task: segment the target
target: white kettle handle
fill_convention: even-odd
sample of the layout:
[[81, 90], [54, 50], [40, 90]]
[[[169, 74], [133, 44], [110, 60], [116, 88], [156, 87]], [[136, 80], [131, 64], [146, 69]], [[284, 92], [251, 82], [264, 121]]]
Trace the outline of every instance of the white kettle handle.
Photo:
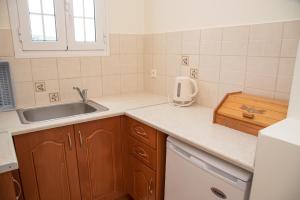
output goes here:
[[190, 80], [192, 83], [194, 87], [194, 92], [191, 96], [192, 98], [196, 96], [198, 92], [198, 87], [197, 83], [194, 79], [190, 78]]

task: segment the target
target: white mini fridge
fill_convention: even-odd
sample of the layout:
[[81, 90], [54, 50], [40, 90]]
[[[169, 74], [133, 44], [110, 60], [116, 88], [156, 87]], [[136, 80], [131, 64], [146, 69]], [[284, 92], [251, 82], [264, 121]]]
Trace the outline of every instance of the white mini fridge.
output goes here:
[[249, 199], [249, 195], [251, 184], [252, 173], [251, 173], [215, 157], [172, 138], [168, 136], [167, 147], [166, 172], [165, 191], [165, 200], [219, 200], [223, 199], [232, 200], [245, 200]]

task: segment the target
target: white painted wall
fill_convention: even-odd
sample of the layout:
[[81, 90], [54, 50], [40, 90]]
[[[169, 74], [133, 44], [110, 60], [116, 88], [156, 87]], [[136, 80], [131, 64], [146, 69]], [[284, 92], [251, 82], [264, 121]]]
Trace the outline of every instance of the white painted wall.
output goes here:
[[293, 84], [292, 85], [291, 93], [289, 106], [288, 117], [293, 118], [300, 119], [300, 43], [299, 41], [298, 50], [295, 67], [294, 72]]
[[278, 21], [285, 21], [297, 19], [300, 19], [300, 0], [145, 0], [145, 33], [151, 33], [166, 32], [188, 30], [197, 29], [205, 27], [236, 25], [273, 22]]
[[[125, 34], [129, 33], [138, 34], [144, 34], [144, 0], [107, 0], [108, 4], [110, 20], [110, 33], [118, 33]], [[9, 21], [7, 6], [6, 0], [0, 0], [0, 29], [5, 29], [10, 28]]]

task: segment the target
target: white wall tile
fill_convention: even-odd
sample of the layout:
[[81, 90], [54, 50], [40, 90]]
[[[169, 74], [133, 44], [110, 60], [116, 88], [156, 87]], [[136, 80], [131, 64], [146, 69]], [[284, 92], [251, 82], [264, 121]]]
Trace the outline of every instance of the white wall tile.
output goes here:
[[228, 70], [221, 70], [220, 75], [220, 82], [222, 83], [231, 84], [240, 85], [244, 85], [245, 75], [245, 71]]
[[299, 39], [300, 37], [300, 20], [295, 20], [297, 21], [286, 22], [284, 23], [283, 34], [283, 38], [286, 39]]
[[180, 73], [181, 60], [181, 56], [179, 55], [166, 55], [166, 75], [169, 76], [178, 76]]
[[259, 75], [258, 75], [254, 73], [248, 73], [246, 74], [246, 78], [245, 87], [248, 88], [258, 89], [265, 90], [273, 91], [275, 90], [276, 82], [276, 78], [275, 76]]
[[274, 98], [274, 93], [273, 91], [269, 91], [260, 89], [249, 88], [245, 88], [244, 92], [249, 94], [265, 97], [270, 98]]
[[278, 58], [270, 57], [248, 57], [247, 62], [247, 72], [255, 73], [256, 74], [261, 75], [276, 76], [278, 68], [279, 63], [279, 59]]
[[102, 60], [102, 74], [105, 75], [112, 75], [119, 74], [121, 73], [120, 62], [120, 56], [118, 55], [113, 55], [106, 57], [102, 57], [101, 62]]
[[276, 92], [274, 96], [275, 99], [278, 100], [285, 101], [289, 101], [290, 95], [290, 93], [284, 93]]
[[155, 54], [153, 57], [153, 69], [157, 69], [157, 74], [160, 75], [165, 75], [166, 73], [165, 55], [163, 54]]
[[298, 46], [298, 39], [285, 39], [282, 41], [281, 56], [284, 57], [296, 57], [297, 50]]
[[121, 76], [119, 75], [112, 75], [108, 76], [103, 76], [102, 80], [104, 81], [102, 83], [103, 87], [103, 95], [113, 95], [120, 94], [121, 90]]
[[82, 57], [81, 60], [81, 76], [86, 77], [96, 76], [100, 76], [102, 72], [101, 67], [101, 57]]
[[77, 91], [73, 89], [73, 87], [77, 87], [82, 88], [81, 78], [74, 78], [72, 79], [61, 79], [59, 82], [60, 87], [60, 91], [61, 101], [64, 102], [68, 102], [77, 101], [81, 100], [81, 99]]
[[197, 103], [199, 103], [201, 105], [213, 108], [215, 108], [218, 103], [218, 84], [216, 83], [206, 82], [202, 81], [198, 81], [199, 92], [197, 98]]
[[208, 29], [202, 29], [201, 32], [201, 41], [221, 41], [222, 39], [222, 34], [223, 32], [222, 28], [210, 28]]
[[244, 40], [248, 40], [249, 35], [249, 31], [250, 27], [248, 26], [234, 26], [232, 27], [227, 27], [223, 28], [223, 33], [222, 40], [225, 41], [235, 41]]
[[59, 78], [63, 79], [66, 78], [75, 78], [80, 77], [80, 73], [81, 69], [80, 64], [80, 58], [58, 58], [57, 61], [58, 66], [58, 70]]
[[182, 32], [172, 32], [170, 33], [166, 33], [166, 53], [169, 54], [181, 54], [182, 46]]
[[245, 71], [246, 67], [246, 57], [244, 56], [222, 56], [221, 59], [221, 70], [232, 70]]
[[133, 34], [121, 34], [120, 37], [120, 54], [136, 54], [137, 52], [137, 36]]
[[40, 58], [38, 59], [31, 59], [32, 68], [32, 72], [33, 80], [46, 80], [57, 79], [58, 77], [58, 70], [57, 63], [55, 58]]
[[12, 78], [13, 81], [16, 82], [32, 81], [33, 79], [32, 77], [31, 64], [29, 59], [20, 59], [8, 58], [10, 59], [6, 59], [10, 64], [10, 66]]
[[283, 27], [283, 23], [278, 22], [276, 23], [257, 24], [250, 26], [250, 35], [249, 39], [252, 40], [278, 40], [282, 38]]
[[121, 74], [128, 74], [137, 73], [138, 71], [138, 64], [137, 66], [138, 58], [136, 54], [134, 55], [120, 55], [120, 60]]
[[280, 40], [251, 40], [250, 42], [249, 40], [248, 51], [248, 55], [251, 56], [280, 56], [281, 46], [282, 41]]
[[[166, 49], [166, 41], [165, 34], [154, 34], [153, 37], [153, 53], [156, 54], [161, 54], [165, 53]], [[149, 43], [149, 49], [151, 48]]]
[[222, 55], [247, 55], [248, 41], [249, 40], [240, 40], [224, 41], [223, 39], [222, 43], [222, 47], [221, 50]]
[[151, 34], [147, 34], [145, 35], [144, 36], [144, 52], [142, 53], [146, 54], [150, 54], [153, 53], [153, 35]]
[[136, 74], [130, 74], [128, 75], [122, 75], [121, 78], [121, 93], [132, 93], [137, 91], [138, 89], [138, 75]]
[[110, 53], [113, 54], [119, 54], [120, 52], [120, 35], [118, 34], [110, 34], [110, 44], [109, 42], [110, 49]]
[[34, 91], [33, 82], [17, 82], [15, 83], [14, 84], [14, 90], [16, 105], [19, 108], [26, 107], [30, 107], [35, 105], [35, 100]]
[[279, 76], [277, 79], [276, 91], [278, 92], [285, 93], [290, 93], [292, 82], [293, 77], [291, 76]]
[[221, 46], [222, 42], [220, 41], [203, 40], [201, 40], [200, 45], [200, 55], [220, 55], [221, 51]]
[[96, 77], [85, 77], [81, 78], [82, 86], [82, 88], [87, 89], [88, 89], [88, 98], [94, 98], [102, 96], [102, 80], [100, 76]]
[[294, 72], [295, 62], [295, 58], [280, 58], [279, 65], [278, 76], [293, 76]]
[[200, 46], [200, 30], [194, 30], [192, 31], [186, 31], [182, 32], [182, 54], [199, 54]]

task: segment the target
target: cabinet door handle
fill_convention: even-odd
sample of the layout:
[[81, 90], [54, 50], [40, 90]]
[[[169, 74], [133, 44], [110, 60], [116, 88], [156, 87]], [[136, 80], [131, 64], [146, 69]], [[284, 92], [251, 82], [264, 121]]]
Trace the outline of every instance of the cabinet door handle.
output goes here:
[[147, 134], [142, 127], [135, 127], [134, 129], [137, 134], [138, 135], [144, 137], [148, 136], [147, 135]]
[[145, 149], [144, 151], [141, 147], [137, 147], [135, 150], [136, 154], [144, 158], [146, 158], [148, 156], [146, 152], [145, 153]]
[[17, 186], [18, 190], [16, 197], [16, 200], [19, 200], [22, 194], [22, 190], [21, 185], [16, 179], [12, 177], [12, 179], [13, 183]]
[[149, 182], [149, 188], [148, 189], [150, 194], [152, 195], [153, 193], [152, 185], [153, 183], [153, 179], [151, 178]]
[[82, 147], [83, 143], [83, 138], [80, 130], [78, 131], [79, 135], [80, 144]]
[[72, 150], [72, 142], [71, 137], [69, 132], [68, 135], [68, 139], [70, 150]]

